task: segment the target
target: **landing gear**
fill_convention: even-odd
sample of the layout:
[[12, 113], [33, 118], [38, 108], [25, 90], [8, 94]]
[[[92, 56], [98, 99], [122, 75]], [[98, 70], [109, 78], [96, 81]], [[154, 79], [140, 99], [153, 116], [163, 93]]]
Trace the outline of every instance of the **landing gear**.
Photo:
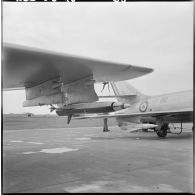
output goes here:
[[156, 132], [158, 136], [158, 137], [163, 138], [165, 138], [167, 135], [167, 131], [169, 128], [167, 123], [163, 123], [165, 124], [159, 125], [159, 127], [157, 127]]
[[72, 116], [72, 114], [70, 114], [69, 116], [68, 114], [67, 124], [69, 124], [71, 120]]
[[104, 118], [104, 123], [103, 132], [107, 132], [111, 130], [108, 129], [107, 118]]

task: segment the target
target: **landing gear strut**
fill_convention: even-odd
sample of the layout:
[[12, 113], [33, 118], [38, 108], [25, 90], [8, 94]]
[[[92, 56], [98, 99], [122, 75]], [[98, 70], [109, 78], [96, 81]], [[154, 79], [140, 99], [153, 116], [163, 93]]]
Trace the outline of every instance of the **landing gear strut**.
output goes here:
[[104, 118], [104, 123], [103, 132], [107, 132], [111, 130], [108, 129], [107, 118]]
[[157, 127], [156, 132], [158, 136], [158, 137], [163, 138], [165, 138], [167, 134], [167, 131], [169, 128], [167, 123], [163, 123], [165, 124], [160, 125], [160, 127]]

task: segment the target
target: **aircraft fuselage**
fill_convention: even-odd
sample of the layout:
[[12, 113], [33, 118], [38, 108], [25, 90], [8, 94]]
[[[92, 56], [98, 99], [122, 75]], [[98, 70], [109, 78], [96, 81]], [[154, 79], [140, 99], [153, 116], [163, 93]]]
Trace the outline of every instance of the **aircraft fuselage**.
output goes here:
[[[161, 120], [168, 122], [175, 122], [173, 123], [182, 122], [192, 122], [193, 118], [193, 113], [192, 111], [186, 112], [182, 112], [182, 110], [192, 110], [193, 106], [193, 91], [191, 90], [186, 90], [188, 91], [175, 92], [173, 93], [154, 96], [150, 96], [142, 97], [141, 100], [130, 106], [131, 107], [127, 109], [126, 108], [125, 113], [131, 114], [136, 113], [146, 113], [159, 112], [159, 113], [164, 111], [167, 112], [177, 110], [181, 110], [181, 112], [176, 114], [172, 114], [166, 113], [168, 114], [160, 118], [163, 119]], [[124, 119], [127, 121], [133, 122], [133, 120], [137, 120], [138, 118], [142, 122], [150, 122], [154, 123], [158, 117], [145, 116], [141, 116], [139, 117], [131, 117], [128, 121], [128, 117]]]

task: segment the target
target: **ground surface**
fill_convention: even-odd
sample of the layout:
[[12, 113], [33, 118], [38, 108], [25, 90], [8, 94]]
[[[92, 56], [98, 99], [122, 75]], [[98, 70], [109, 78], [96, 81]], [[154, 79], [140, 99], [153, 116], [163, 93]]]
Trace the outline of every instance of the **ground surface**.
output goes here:
[[103, 133], [100, 121], [93, 123], [98, 127], [93, 127], [92, 122], [87, 123], [87, 119], [81, 122], [83, 127], [76, 126], [78, 122], [73, 122], [73, 128], [61, 127], [64, 122], [54, 118], [41, 119], [39, 118], [29, 118], [18, 119], [4, 118], [3, 143], [3, 191], [12, 193], [21, 192], [125, 192], [192, 192], [193, 188], [193, 139], [192, 132], [185, 132], [181, 135], [168, 134], [167, 139], [159, 139], [154, 132], [129, 133], [125, 132], [114, 126], [109, 127], [111, 131], [107, 133]]

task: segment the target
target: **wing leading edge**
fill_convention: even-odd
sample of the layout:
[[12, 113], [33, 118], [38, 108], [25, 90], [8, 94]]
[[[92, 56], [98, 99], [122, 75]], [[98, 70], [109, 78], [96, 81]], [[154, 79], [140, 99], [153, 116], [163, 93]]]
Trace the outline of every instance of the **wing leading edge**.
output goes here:
[[132, 79], [144, 75], [153, 71], [153, 69], [149, 68], [120, 63], [110, 62], [93, 59], [70, 55], [43, 50], [22, 46], [5, 43], [3, 45], [3, 89], [12, 89], [24, 87], [27, 88], [35, 86], [40, 84], [51, 79], [60, 78], [64, 84], [70, 83], [84, 78], [91, 77], [97, 82], [118, 81]]

